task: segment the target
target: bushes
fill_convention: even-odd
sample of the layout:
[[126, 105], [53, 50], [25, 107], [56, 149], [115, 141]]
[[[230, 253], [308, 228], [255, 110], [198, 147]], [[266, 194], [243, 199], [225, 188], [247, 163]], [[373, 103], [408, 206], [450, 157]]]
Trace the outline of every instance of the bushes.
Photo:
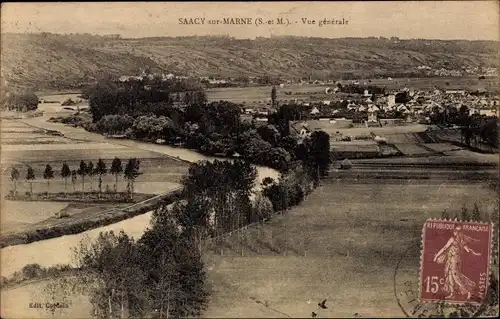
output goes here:
[[70, 98], [67, 99], [61, 103], [61, 106], [73, 106], [77, 104], [78, 103], [74, 101]]
[[95, 122], [97, 130], [103, 133], [116, 134], [121, 134], [125, 132], [129, 128], [134, 124], [134, 120], [131, 116], [127, 115], [104, 115], [96, 124]]
[[39, 104], [39, 100], [36, 94], [30, 91], [22, 93], [14, 93], [10, 95], [7, 99], [7, 105], [10, 110], [14, 109], [18, 111], [27, 111], [36, 110]]
[[291, 155], [284, 148], [278, 147], [276, 148], [272, 148], [267, 151], [267, 154], [264, 154], [263, 163], [270, 167], [274, 168], [280, 171], [286, 171], [291, 160]]
[[260, 194], [258, 194], [252, 202], [252, 210], [253, 214], [252, 218], [252, 222], [260, 221], [269, 219], [272, 215], [274, 211], [273, 210], [273, 205], [269, 198]]
[[130, 200], [130, 194], [125, 192], [103, 192], [103, 193], [94, 191], [85, 193], [79, 192], [65, 193], [61, 192], [57, 193], [52, 193], [44, 192], [32, 194], [28, 192], [25, 194], [15, 194], [12, 191], [4, 197], [5, 199], [23, 201], [41, 201], [84, 202], [114, 203], [133, 202], [139, 202], [149, 198], [153, 195], [139, 193], [135, 195], [134, 200]]
[[2, 276], [1, 279], [0, 287], [3, 288], [16, 285], [21, 283], [27, 280], [38, 279], [47, 277], [51, 277], [60, 275], [63, 273], [71, 271], [72, 269], [70, 265], [66, 265], [60, 264], [46, 268], [39, 265], [40, 264], [33, 263], [25, 266], [19, 271], [14, 272], [9, 278]]
[[[267, 166], [283, 172], [287, 170], [292, 157], [288, 151], [284, 148], [279, 146], [274, 145], [264, 140], [257, 132], [258, 131], [252, 129], [243, 133], [238, 137], [239, 145], [236, 149], [245, 159], [257, 164]], [[287, 139], [284, 145], [293, 149], [293, 144], [294, 140]], [[279, 140], [275, 143], [279, 145]]]
[[36, 264], [29, 264], [23, 267], [21, 271], [25, 279], [31, 279], [40, 276], [42, 272], [42, 267], [38, 264], [34, 263]]
[[313, 180], [311, 177], [303, 167], [299, 167], [286, 174], [282, 175], [278, 181], [267, 180], [263, 181], [264, 188], [263, 189], [262, 194], [268, 198], [272, 204], [275, 211], [280, 211], [288, 209], [290, 207], [300, 204], [304, 199], [314, 188]]

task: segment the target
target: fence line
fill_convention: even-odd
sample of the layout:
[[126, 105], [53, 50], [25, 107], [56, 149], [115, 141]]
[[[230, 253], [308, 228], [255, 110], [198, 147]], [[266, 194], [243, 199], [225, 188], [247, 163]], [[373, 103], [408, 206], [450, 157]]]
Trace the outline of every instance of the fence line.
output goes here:
[[[217, 243], [217, 241], [225, 239], [233, 234], [246, 229], [257, 226], [257, 225], [262, 224], [271, 220], [274, 216], [279, 215], [283, 216], [282, 215], [288, 211], [288, 207], [286, 209], [274, 212], [271, 216], [256, 222], [251, 223], [230, 231], [216, 237], [211, 237], [207, 239], [208, 243], [208, 244], [212, 244]], [[303, 201], [301, 203], [307, 199], [308, 194], [307, 193], [304, 197]]]

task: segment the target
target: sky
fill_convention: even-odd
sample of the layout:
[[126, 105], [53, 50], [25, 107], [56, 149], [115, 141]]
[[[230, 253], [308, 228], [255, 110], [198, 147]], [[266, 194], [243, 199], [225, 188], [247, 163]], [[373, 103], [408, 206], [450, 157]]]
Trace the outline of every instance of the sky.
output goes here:
[[[34, 32], [109, 34], [117, 34], [129, 38], [162, 36], [227, 35], [239, 38], [254, 38], [258, 36], [268, 37], [272, 35], [291, 35], [333, 38], [346, 37], [393, 36], [404, 38], [490, 40], [499, 40], [499, 1], [368, 1], [320, 2], [231, 2], [165, 2], [64, 3], [2, 3], [1, 12], [1, 32], [29, 33]], [[252, 25], [209, 25], [208, 20], [220, 20], [231, 17], [252, 18]], [[274, 21], [278, 18], [287, 18], [291, 25], [254, 25], [257, 18]], [[206, 18], [203, 25], [179, 25], [179, 18]], [[318, 26], [318, 20], [347, 20], [347, 24]], [[316, 24], [303, 24], [302, 19], [315, 20]]]

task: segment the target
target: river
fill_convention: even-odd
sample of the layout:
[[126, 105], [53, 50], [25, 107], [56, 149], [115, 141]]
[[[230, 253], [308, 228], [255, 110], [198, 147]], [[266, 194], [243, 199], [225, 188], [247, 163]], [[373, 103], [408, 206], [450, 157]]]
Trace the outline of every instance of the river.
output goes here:
[[[1, 275], [7, 277], [16, 271], [21, 270], [26, 264], [36, 263], [44, 267], [53, 266], [59, 264], [69, 264], [73, 265], [71, 249], [77, 245], [84, 237], [96, 239], [100, 232], [113, 230], [115, 232], [124, 231], [129, 235], [137, 239], [142, 235], [150, 223], [152, 211], [111, 225], [90, 230], [74, 235], [69, 235], [22, 245], [11, 246], [1, 249]], [[57, 115], [57, 110], [61, 106], [48, 103], [40, 104], [40, 109], [46, 111], [42, 117], [23, 119], [19, 121], [27, 124], [46, 129], [59, 131], [67, 138], [83, 140], [91, 142], [100, 142], [120, 145], [160, 153], [194, 163], [203, 160], [213, 161], [215, 157], [206, 156], [191, 150], [130, 140], [120, 140], [107, 138], [99, 134], [88, 132], [81, 128], [76, 128], [58, 123], [46, 122], [49, 117]], [[277, 179], [279, 174], [276, 170], [256, 165], [258, 175], [255, 190], [259, 187], [261, 181], [266, 177]]]

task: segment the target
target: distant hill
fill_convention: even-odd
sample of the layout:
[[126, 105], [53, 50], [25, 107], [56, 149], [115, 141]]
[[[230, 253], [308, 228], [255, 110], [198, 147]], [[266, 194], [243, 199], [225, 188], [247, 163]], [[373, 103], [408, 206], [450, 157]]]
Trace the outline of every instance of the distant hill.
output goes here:
[[94, 79], [104, 72], [117, 76], [136, 74], [146, 67], [154, 71], [194, 75], [233, 76], [252, 76], [263, 75], [291, 77], [325, 76], [337, 77], [349, 75], [353, 77], [362, 76], [367, 77], [408, 74], [411, 69], [425, 64], [434, 68], [497, 67], [498, 42], [493, 41], [437, 40], [398, 40], [371, 38], [350, 38], [334, 39], [295, 37], [291, 36], [250, 39], [234, 39], [227, 37], [193, 37], [122, 39], [116, 36], [112, 37], [85, 35], [60, 35], [44, 33], [40, 34], [2, 34], [2, 70], [9, 86], [36, 89], [59, 89], [78, 88]]

